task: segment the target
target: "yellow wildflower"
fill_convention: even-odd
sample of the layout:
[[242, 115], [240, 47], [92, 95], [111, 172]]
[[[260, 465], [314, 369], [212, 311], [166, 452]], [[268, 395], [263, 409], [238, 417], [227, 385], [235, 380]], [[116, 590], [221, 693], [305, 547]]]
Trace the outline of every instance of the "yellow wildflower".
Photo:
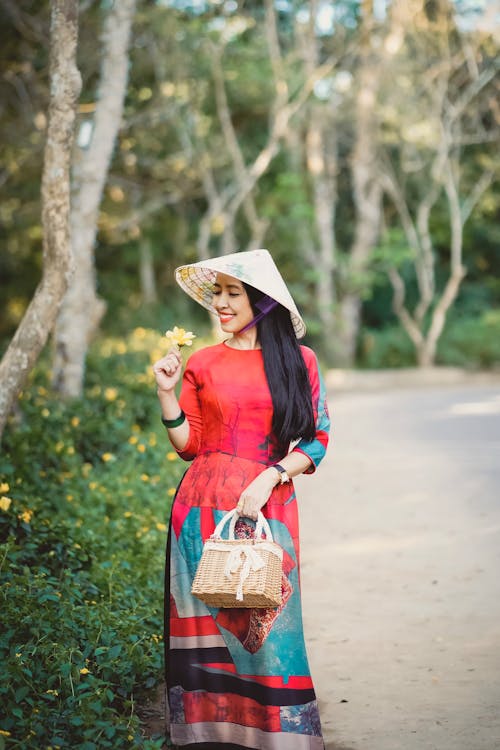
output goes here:
[[47, 417], [51, 414], [50, 413], [49, 409], [45, 408], [41, 410], [41, 415], [46, 418]]
[[0, 736], [9, 737], [11, 736], [11, 733], [9, 731], [5, 730], [0, 730]]
[[0, 509], [4, 511], [8, 510], [12, 502], [12, 499], [6, 496], [2, 496], [0, 499]]
[[73, 416], [71, 420], [71, 424], [74, 428], [75, 427], [79, 426], [80, 422], [80, 418], [76, 416]]
[[125, 511], [123, 515], [124, 515], [125, 518], [128, 518], [133, 516], [133, 513], [130, 511]]
[[46, 689], [46, 694], [57, 696], [59, 695], [58, 691], [57, 690], [49, 689], [47, 691]]
[[143, 482], [148, 482], [149, 480], [149, 475], [145, 473], [142, 473], [140, 477]]
[[0, 483], [0, 493], [5, 493], [9, 491], [10, 487], [10, 486], [7, 482], [4, 482]]
[[101, 455], [101, 457], [102, 461], [107, 462], [111, 461], [115, 459], [115, 456], [111, 453], [107, 452]]
[[26, 523], [30, 523], [31, 520], [33, 515], [33, 511], [27, 510], [17, 516], [19, 519]]
[[141, 428], [139, 425], [135, 424], [134, 424], [131, 429], [133, 430], [131, 431], [135, 433], [139, 433], [141, 432]]
[[169, 496], [174, 496], [176, 491], [176, 488], [173, 487], [168, 489], [167, 494]]
[[74, 455], [75, 453], [75, 448], [73, 446], [69, 446], [67, 449], [67, 454], [70, 455]]
[[190, 346], [192, 345], [192, 342], [195, 336], [192, 332], [189, 332], [182, 328], [175, 326], [173, 330], [166, 331], [165, 336], [170, 346], [178, 346], [179, 348], [185, 345]]
[[128, 442], [129, 444], [134, 445], [138, 442], [138, 439], [136, 435], [133, 435], [129, 437]]
[[148, 442], [151, 447], [155, 447], [157, 443], [156, 435], [154, 434], [153, 433], [150, 437]]
[[117, 398], [118, 394], [117, 388], [109, 387], [105, 389], [104, 394], [106, 400], [109, 401], [113, 401]]
[[164, 532], [167, 530], [167, 526], [163, 523], [157, 522], [156, 525], [157, 530], [163, 532]]
[[90, 490], [94, 490], [98, 487], [98, 483], [94, 481], [90, 482], [89, 483], [89, 488]]
[[89, 671], [85, 666], [84, 668], [80, 669], [80, 674], [85, 675], [90, 673], [90, 669]]
[[168, 461], [173, 461], [177, 460], [178, 456], [177, 452], [171, 451], [166, 454], [166, 457]]
[[72, 502], [74, 498], [75, 497], [71, 494], [67, 494], [66, 496], [66, 500], [69, 502]]
[[144, 453], [146, 450], [146, 446], [143, 444], [141, 443], [137, 445], [137, 449], [140, 453]]

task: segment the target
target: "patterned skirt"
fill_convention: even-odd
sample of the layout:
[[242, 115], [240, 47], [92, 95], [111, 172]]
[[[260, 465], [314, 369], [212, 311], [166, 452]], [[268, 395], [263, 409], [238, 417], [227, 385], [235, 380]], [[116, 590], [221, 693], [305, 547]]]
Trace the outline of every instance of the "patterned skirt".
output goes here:
[[[308, 665], [303, 633], [299, 579], [298, 534], [297, 508], [293, 487], [288, 487], [286, 499], [282, 494], [263, 508], [275, 540], [284, 550], [282, 586], [283, 598], [281, 607], [270, 609], [211, 609], [189, 593], [201, 554], [204, 540], [208, 538], [226, 511], [235, 505], [234, 500], [219, 503], [230, 507], [214, 507], [215, 503], [193, 505], [191, 501], [200, 497], [190, 480], [192, 466], [180, 484], [173, 506], [168, 538], [165, 583], [165, 666], [170, 719], [170, 738], [174, 745], [184, 748], [231, 750], [320, 750], [324, 748], [316, 699]], [[249, 520], [238, 519], [236, 534], [243, 538], [250, 536], [254, 527]], [[250, 482], [256, 472], [251, 470], [246, 482]]]

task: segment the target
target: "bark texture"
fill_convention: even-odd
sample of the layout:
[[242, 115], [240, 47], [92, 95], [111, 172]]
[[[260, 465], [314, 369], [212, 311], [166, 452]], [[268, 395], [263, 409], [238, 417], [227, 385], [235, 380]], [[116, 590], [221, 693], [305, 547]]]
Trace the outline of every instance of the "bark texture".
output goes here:
[[43, 273], [41, 281], [25, 314], [0, 364], [0, 437], [3, 431], [8, 416], [54, 325], [60, 305], [71, 278], [73, 268], [69, 232], [70, 190], [70, 166], [76, 106], [81, 86], [81, 79], [76, 64], [76, 53], [78, 34], [78, 0], [53, 0], [51, 4], [50, 55], [50, 91], [47, 138], [45, 147], [41, 194], [43, 234]]
[[89, 342], [105, 311], [105, 303], [97, 297], [96, 288], [94, 250], [97, 228], [99, 209], [116, 138], [121, 123], [129, 66], [128, 50], [132, 22], [135, 11], [135, 0], [123, 0], [113, 3], [106, 17], [102, 37], [103, 56], [101, 66], [101, 76], [90, 144], [79, 146], [74, 154], [71, 223], [72, 248], [75, 260], [75, 273], [65, 298], [58, 319], [54, 339], [53, 387], [64, 397], [76, 397], [82, 394], [86, 358]]
[[355, 144], [352, 156], [353, 195], [355, 210], [355, 225], [354, 240], [349, 254], [348, 265], [348, 290], [341, 300], [340, 309], [341, 320], [340, 331], [340, 364], [352, 365], [355, 359], [357, 338], [359, 332], [362, 302], [361, 291], [363, 285], [361, 280], [379, 236], [382, 206], [382, 193], [377, 174], [377, 156], [378, 132], [375, 108], [379, 90], [381, 58], [373, 53], [373, 0], [363, 0], [362, 7], [359, 73], [355, 107]]

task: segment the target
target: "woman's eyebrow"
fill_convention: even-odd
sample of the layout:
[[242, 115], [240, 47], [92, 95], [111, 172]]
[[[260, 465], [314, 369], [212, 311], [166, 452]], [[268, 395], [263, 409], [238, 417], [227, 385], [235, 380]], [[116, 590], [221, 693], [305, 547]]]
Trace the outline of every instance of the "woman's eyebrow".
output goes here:
[[[241, 288], [238, 284], [226, 284], [227, 288], [232, 288], [238, 290], [242, 289]], [[216, 287], [220, 289], [221, 288], [222, 288], [220, 284], [218, 282], [214, 282], [213, 285], [214, 289]]]

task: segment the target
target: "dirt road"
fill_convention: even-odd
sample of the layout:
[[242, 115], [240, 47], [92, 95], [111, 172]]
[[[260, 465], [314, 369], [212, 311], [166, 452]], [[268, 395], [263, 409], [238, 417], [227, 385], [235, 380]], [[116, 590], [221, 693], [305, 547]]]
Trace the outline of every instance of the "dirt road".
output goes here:
[[335, 442], [316, 477], [299, 477], [297, 487], [301, 509], [302, 573], [305, 624], [311, 667], [321, 707], [327, 750], [500, 750], [500, 388], [490, 384], [333, 394], [331, 400]]

